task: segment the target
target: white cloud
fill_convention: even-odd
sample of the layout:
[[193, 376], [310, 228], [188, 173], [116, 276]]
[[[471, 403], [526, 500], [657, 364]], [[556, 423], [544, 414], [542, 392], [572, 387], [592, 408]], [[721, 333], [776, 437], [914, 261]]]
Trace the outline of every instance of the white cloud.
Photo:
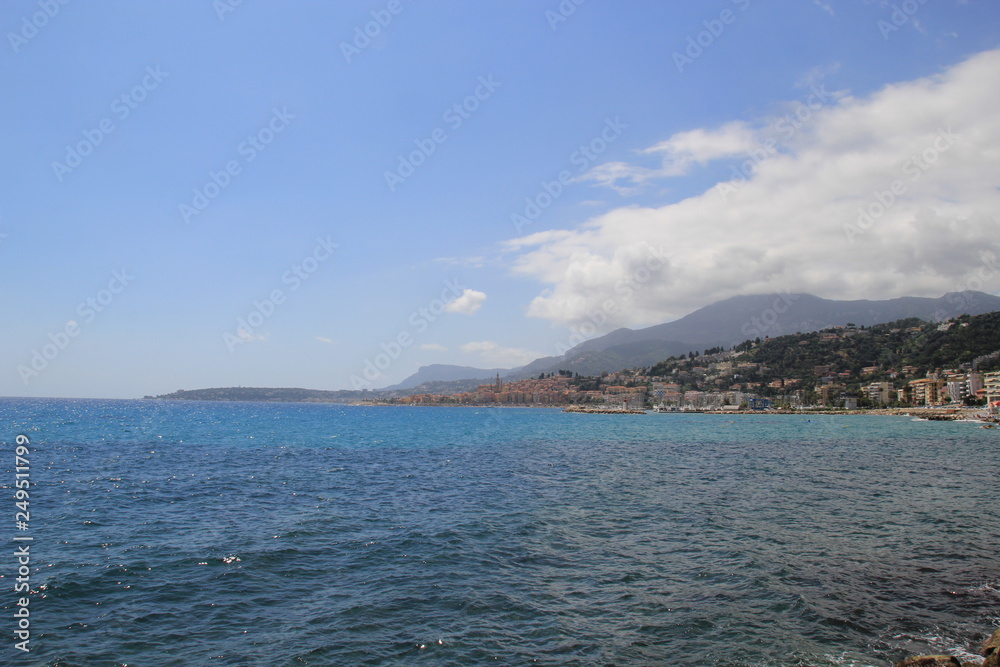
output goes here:
[[319, 342], [326, 344], [334, 344], [333, 340], [329, 338], [320, 336], [316, 336], [315, 339]]
[[543, 355], [519, 348], [505, 348], [492, 341], [475, 341], [463, 344], [460, 349], [464, 352], [478, 355], [482, 363], [491, 367], [502, 367], [511, 368], [525, 365]]
[[598, 186], [609, 187], [615, 190], [622, 195], [629, 195], [636, 194], [646, 182], [655, 178], [659, 173], [654, 169], [632, 165], [622, 162], [611, 162], [594, 167], [576, 179], [581, 182], [594, 181]]
[[[903, 295], [937, 296], [960, 287], [979, 265], [982, 251], [1000, 253], [1000, 195], [995, 176], [1000, 157], [1000, 88], [986, 83], [1000, 79], [1000, 50], [982, 53], [938, 75], [888, 86], [864, 100], [840, 94], [821, 105], [796, 107], [803, 114], [789, 124], [763, 118], [752, 124], [737, 120], [718, 129], [685, 131], [645, 151], [664, 154], [664, 166], [656, 171], [615, 162], [606, 184], [619, 187], [622, 179], [632, 186], [686, 173], [709, 161], [728, 158], [734, 167], [750, 165], [749, 177], [721, 183], [696, 196], [659, 207], [621, 207], [595, 217], [574, 230], [551, 230], [512, 240], [506, 248], [515, 254], [514, 271], [547, 285], [529, 306], [529, 315], [564, 323], [581, 322], [610, 298], [619, 306], [609, 324], [639, 326], [676, 318], [706, 304], [738, 294], [804, 291], [831, 298], [888, 298]], [[665, 256], [661, 268], [646, 281], [628, 286], [651, 248], [658, 248]], [[892, 202], [868, 224], [858, 210], [879, 211], [879, 199]], [[1000, 289], [998, 284], [984, 287], [988, 292]], [[756, 150], [756, 163], [747, 158]]]
[[418, 349], [442, 352], [447, 351], [447, 348], [445, 346], [435, 343], [426, 343], [418, 346]]
[[469, 315], [474, 314], [481, 306], [488, 296], [483, 292], [471, 289], [465, 289], [461, 295], [444, 307], [447, 312], [458, 313]]
[[668, 139], [642, 151], [642, 153], [661, 156], [662, 164], [655, 169], [618, 162], [605, 163], [592, 169], [577, 180], [584, 181], [594, 181], [599, 185], [610, 187], [625, 195], [633, 194], [648, 182], [659, 178], [684, 175], [690, 172], [696, 167], [721, 158], [734, 157], [751, 151], [759, 146], [760, 140], [748, 125], [740, 121], [735, 121], [718, 128], [710, 130], [700, 128], [675, 134]]
[[679, 133], [669, 139], [643, 151], [647, 153], [662, 153], [664, 157], [664, 175], [686, 174], [695, 164], [700, 165], [712, 160], [741, 154], [754, 148], [758, 142], [752, 131], [747, 124], [741, 121], [734, 121], [714, 130], [696, 129]]

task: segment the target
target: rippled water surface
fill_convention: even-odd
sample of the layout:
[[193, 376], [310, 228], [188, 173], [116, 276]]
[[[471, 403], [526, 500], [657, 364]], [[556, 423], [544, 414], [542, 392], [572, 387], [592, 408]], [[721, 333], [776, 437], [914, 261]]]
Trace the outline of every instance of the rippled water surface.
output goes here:
[[[1000, 471], [1000, 433], [969, 423], [914, 422], [907, 418], [677, 415], [587, 415], [528, 409], [392, 408], [289, 404], [4, 399], [0, 403], [4, 495], [13, 494], [13, 437], [22, 432], [31, 438], [32, 650], [27, 656], [1, 645], [4, 665], [178, 665], [885, 665], [916, 652], [949, 652], [966, 657], [1000, 621], [1000, 522], [996, 492]], [[13, 633], [12, 557], [0, 561], [4, 635]], [[5, 542], [14, 545], [12, 500]]]

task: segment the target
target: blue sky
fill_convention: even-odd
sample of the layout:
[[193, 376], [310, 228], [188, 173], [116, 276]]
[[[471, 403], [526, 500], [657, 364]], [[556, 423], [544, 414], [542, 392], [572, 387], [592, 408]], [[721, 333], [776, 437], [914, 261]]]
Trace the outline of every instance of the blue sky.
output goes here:
[[3, 102], [0, 279], [5, 287], [0, 395], [128, 398], [211, 386], [295, 386], [322, 389], [387, 386], [434, 362], [506, 368], [558, 352], [582, 336], [660, 323], [735, 294], [807, 291], [831, 298], [933, 297], [963, 287], [1000, 291], [989, 267], [999, 237], [997, 188], [1000, 6], [988, 0], [872, 2], [726, 0], [670, 3], [551, 0], [488, 2], [73, 2], [12, 0], [1, 5]]

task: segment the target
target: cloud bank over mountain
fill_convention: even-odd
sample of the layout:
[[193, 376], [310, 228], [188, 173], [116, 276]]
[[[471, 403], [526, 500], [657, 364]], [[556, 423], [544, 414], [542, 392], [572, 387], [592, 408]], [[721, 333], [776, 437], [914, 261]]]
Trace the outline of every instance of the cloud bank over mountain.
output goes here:
[[[1000, 255], [1000, 198], [995, 177], [1000, 158], [1000, 81], [1000, 50], [981, 53], [937, 75], [888, 86], [863, 99], [814, 84], [800, 100], [757, 122], [731, 121], [714, 128], [691, 128], [636, 154], [658, 158], [661, 164], [614, 163], [597, 166], [584, 178], [626, 194], [661, 187], [671, 178], [712, 167], [723, 167], [727, 178], [698, 195], [656, 208], [623, 205], [569, 230], [544, 231], [510, 241], [506, 247], [514, 256], [514, 272], [540, 281], [547, 287], [529, 303], [528, 315], [560, 323], [577, 324], [603, 308], [612, 325], [637, 326], [674, 319], [706, 303], [737, 295], [801, 291], [836, 299], [885, 298], [906, 294], [937, 297], [943, 292], [983, 288], [977, 277]], [[603, 306], [610, 301], [619, 305], [611, 313]]]

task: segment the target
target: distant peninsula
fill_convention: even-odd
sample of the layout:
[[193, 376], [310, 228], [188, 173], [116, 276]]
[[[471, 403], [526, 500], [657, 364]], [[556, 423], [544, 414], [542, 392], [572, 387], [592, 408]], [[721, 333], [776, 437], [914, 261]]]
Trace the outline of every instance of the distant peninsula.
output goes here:
[[370, 392], [349, 390], [333, 391], [296, 388], [227, 387], [229, 388], [211, 388], [191, 390], [180, 390], [167, 394], [156, 396], [145, 396], [149, 399], [223, 401], [305, 402], [326, 403], [346, 403], [355, 402], [371, 396]]

